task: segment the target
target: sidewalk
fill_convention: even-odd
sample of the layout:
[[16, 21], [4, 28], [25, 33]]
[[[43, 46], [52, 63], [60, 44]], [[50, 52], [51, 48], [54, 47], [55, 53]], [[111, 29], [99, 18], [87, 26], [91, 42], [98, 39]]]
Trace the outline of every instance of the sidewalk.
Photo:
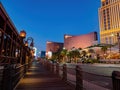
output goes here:
[[75, 90], [75, 87], [71, 86], [67, 83], [63, 81], [57, 76], [54, 74], [50, 72], [45, 69], [44, 68], [40, 63], [34, 62], [33, 63], [33, 64], [31, 68], [29, 69], [27, 73], [23, 79], [21, 79], [20, 83], [18, 85], [15, 90]]

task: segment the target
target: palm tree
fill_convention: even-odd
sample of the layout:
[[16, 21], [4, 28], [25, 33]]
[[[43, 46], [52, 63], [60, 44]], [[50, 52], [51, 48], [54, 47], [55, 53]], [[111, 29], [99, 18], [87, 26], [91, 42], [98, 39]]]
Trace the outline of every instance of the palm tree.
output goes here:
[[75, 61], [77, 64], [77, 58], [81, 57], [80, 56], [80, 54], [78, 50], [73, 50], [71, 51], [72, 57]]
[[68, 53], [67, 49], [63, 49], [60, 54], [62, 57], [63, 62], [65, 62], [66, 57], [67, 55], [67, 51]]
[[84, 49], [81, 53], [83, 57], [84, 56], [85, 57], [87, 53]]
[[103, 52], [105, 56], [104, 57], [106, 60], [106, 53], [108, 49], [108, 46], [102, 46], [101, 49]]
[[56, 61], [55, 60], [58, 62], [59, 62], [60, 56], [60, 52], [58, 51], [53, 53], [52, 54], [52, 60]]
[[84, 50], [80, 53], [82, 60], [83, 63], [86, 59], [86, 55], [88, 53]]
[[105, 55], [108, 49], [108, 47], [106, 46], [102, 46], [101, 49], [104, 53]]
[[67, 54], [68, 59], [71, 64], [72, 52], [71, 51], [68, 51]]
[[90, 53], [94, 53], [95, 52], [94, 49], [89, 49], [88, 52]]
[[92, 54], [93, 55], [95, 53], [94, 49], [90, 49], [89, 48], [88, 53], [90, 53], [90, 57], [89, 55], [90, 59]]
[[79, 47], [78, 50], [82, 50], [83, 49]]

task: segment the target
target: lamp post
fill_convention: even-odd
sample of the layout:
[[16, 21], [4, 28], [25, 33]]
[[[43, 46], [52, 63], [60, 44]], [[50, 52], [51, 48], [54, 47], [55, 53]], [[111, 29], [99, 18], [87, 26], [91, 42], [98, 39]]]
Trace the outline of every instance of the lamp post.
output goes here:
[[119, 51], [119, 55], [120, 53], [120, 37], [119, 33], [117, 33], [118, 45]]
[[32, 37], [28, 37], [26, 41], [25, 42], [25, 46], [28, 46], [28, 41], [31, 40], [30, 47], [33, 48], [34, 46], [33, 38]]
[[110, 60], [111, 58], [111, 49], [113, 42], [113, 38], [111, 37], [115, 37], [114, 36], [113, 32], [110, 36], [110, 46], [109, 44], [110, 50]]
[[34, 48], [33, 50], [34, 45], [34, 41], [32, 37], [28, 37], [26, 41], [25, 42], [25, 46], [28, 47], [28, 43], [29, 39], [31, 42], [29, 46], [30, 48], [30, 52], [33, 58], [34, 56]]
[[20, 30], [20, 36], [22, 39], [26, 38], [26, 33], [23, 29], [21, 32]]
[[20, 54], [20, 61], [19, 59], [20, 63], [25, 64], [25, 60], [26, 56], [24, 55], [26, 55], [26, 51], [24, 49], [24, 40], [26, 37], [26, 33], [24, 30], [20, 31], [20, 35], [19, 33], [21, 41]]
[[[26, 32], [24, 30], [20, 31], [20, 36], [25, 47], [27, 47], [26, 50], [28, 50], [28, 47], [31, 48], [29, 49], [30, 51], [29, 51], [32, 57], [33, 57], [33, 54], [34, 54], [33, 46], [34, 47], [34, 42], [33, 41], [34, 41], [32, 37], [28, 37], [27, 40], [24, 40], [26, 38]], [[21, 54], [23, 53], [23, 48], [21, 48], [21, 53], [20, 53], [21, 59], [24, 55]], [[28, 42], [29, 40], [31, 41], [30, 45], [28, 45]], [[24, 51], [26, 54], [25, 55], [27, 54], [27, 51], [24, 50]], [[23, 40], [24, 40], [24, 41]], [[26, 57], [26, 56], [25, 57]]]

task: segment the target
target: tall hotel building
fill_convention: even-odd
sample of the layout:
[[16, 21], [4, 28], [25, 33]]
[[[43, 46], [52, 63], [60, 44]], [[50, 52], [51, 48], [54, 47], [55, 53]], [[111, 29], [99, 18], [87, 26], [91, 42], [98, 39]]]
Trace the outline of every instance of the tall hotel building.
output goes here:
[[99, 19], [100, 33], [100, 42], [102, 43], [111, 44], [115, 44], [117, 41], [117, 33], [120, 33], [120, 0], [101, 0], [101, 7], [99, 9]]

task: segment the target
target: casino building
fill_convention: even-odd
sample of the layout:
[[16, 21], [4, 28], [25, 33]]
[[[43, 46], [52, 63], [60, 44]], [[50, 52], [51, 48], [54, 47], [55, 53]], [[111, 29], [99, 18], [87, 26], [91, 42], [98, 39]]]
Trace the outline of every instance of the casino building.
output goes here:
[[46, 44], [46, 56], [50, 58], [52, 55], [52, 53], [54, 53], [58, 51], [61, 51], [63, 48], [63, 43], [57, 42], [47, 41]]
[[100, 34], [100, 42], [103, 43], [110, 44], [114, 44], [118, 41], [118, 37], [116, 36], [119, 36], [120, 30], [120, 0], [101, 0], [101, 7], [99, 9], [99, 18]]
[[97, 37], [97, 32], [92, 32], [87, 34], [81, 35], [74, 35], [76, 36], [70, 35], [66, 35], [68, 34], [64, 35], [64, 48], [68, 50], [71, 50], [73, 47], [77, 49], [80, 48], [85, 48], [98, 43], [97, 40], [98, 40]]

